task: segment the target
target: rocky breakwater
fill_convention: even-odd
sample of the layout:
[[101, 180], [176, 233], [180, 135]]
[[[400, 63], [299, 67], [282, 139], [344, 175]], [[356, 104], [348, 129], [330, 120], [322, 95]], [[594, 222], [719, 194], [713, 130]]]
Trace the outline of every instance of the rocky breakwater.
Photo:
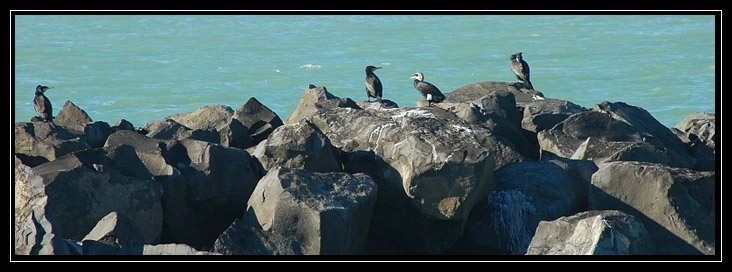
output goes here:
[[400, 107], [385, 99], [380, 103], [338, 98], [323, 87], [307, 87], [296, 110], [283, 120], [252, 97], [235, 110], [223, 105], [214, 105], [152, 121], [139, 128], [123, 120], [112, 125], [92, 119], [70, 101], [65, 104], [54, 123], [33, 121], [14, 124], [14, 188], [15, 254], [89, 254], [289, 254], [294, 255], [335, 254], [716, 254], [715, 211], [719, 192], [715, 186], [715, 115], [695, 113], [671, 129], [663, 126], [642, 108], [621, 103], [603, 102], [589, 109], [505, 82], [479, 82], [446, 93], [446, 100], [431, 107]]

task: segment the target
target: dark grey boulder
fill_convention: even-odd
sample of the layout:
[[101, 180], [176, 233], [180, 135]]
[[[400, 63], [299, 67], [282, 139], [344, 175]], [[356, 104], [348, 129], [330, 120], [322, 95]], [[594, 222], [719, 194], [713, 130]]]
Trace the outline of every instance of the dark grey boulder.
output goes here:
[[446, 97], [445, 102], [460, 101], [470, 101], [479, 99], [487, 94], [495, 92], [500, 93], [510, 93], [514, 95], [514, 100], [519, 109], [523, 110], [524, 107], [535, 100], [543, 98], [544, 96], [541, 92], [534, 90], [522, 89], [520, 83], [502, 82], [478, 82], [461, 87], [445, 94]]
[[[452, 113], [437, 107], [370, 110], [337, 107], [317, 110], [307, 119], [327, 135], [333, 145], [344, 151], [347, 169], [368, 170], [367, 174], [374, 178], [379, 187], [379, 198], [377, 202], [370, 236], [398, 245], [403, 252], [418, 253], [439, 253], [450, 247], [460, 235], [464, 221], [473, 207], [493, 185], [492, 175], [495, 161], [492, 154], [477, 140], [474, 130], [465, 122]], [[350, 159], [358, 159], [362, 165], [357, 167]]]
[[248, 129], [250, 138], [252, 139], [252, 145], [255, 145], [267, 138], [272, 131], [283, 124], [283, 122], [277, 114], [264, 105], [255, 98], [251, 97], [234, 112], [232, 118], [235, 119]]
[[605, 162], [616, 161], [639, 161], [657, 163], [667, 165], [671, 162], [671, 160], [664, 149], [660, 147], [643, 142], [606, 141], [593, 137], [588, 137], [577, 149], [570, 159], [580, 159], [591, 160], [598, 164]]
[[271, 133], [267, 139], [259, 144], [252, 155], [256, 157], [262, 165], [265, 171], [278, 166], [289, 168], [294, 168], [303, 169], [316, 172], [338, 172], [342, 171], [340, 156], [338, 149], [332, 146], [329, 139], [315, 126], [306, 120], [302, 120], [298, 123], [280, 126]]
[[707, 171], [712, 171], [716, 169], [716, 144], [717, 140], [715, 120], [715, 114], [707, 113], [698, 112], [689, 115], [671, 129], [687, 147], [689, 154], [693, 156], [698, 162], [694, 166], [694, 170]]
[[308, 117], [319, 110], [334, 108], [348, 108], [361, 109], [354, 101], [349, 98], [340, 98], [327, 91], [327, 89], [323, 86], [317, 87], [311, 84], [304, 92], [295, 110], [288, 115], [284, 123], [287, 124], [297, 123], [302, 119]]
[[592, 210], [573, 215], [562, 217], [552, 221], [544, 221], [540, 222], [528, 247], [526, 255], [646, 255], [655, 254], [655, 249], [648, 232], [640, 221], [633, 216], [620, 211], [612, 210]]
[[[215, 143], [219, 143], [225, 146], [241, 148], [243, 149], [254, 145], [250, 135], [249, 129], [238, 120], [234, 118], [234, 110], [227, 106], [214, 104], [202, 107], [192, 112], [176, 114], [165, 118], [170, 119], [192, 130], [206, 131], [219, 134], [218, 139]], [[205, 140], [214, 142], [215, 137], [200, 138], [192, 137], [196, 139]]]
[[262, 178], [248, 203], [247, 213], [222, 234], [217, 240], [212, 251], [224, 254], [302, 254], [307, 255], [362, 254], [365, 247], [369, 224], [377, 192], [376, 185], [370, 177], [364, 174], [328, 173], [316, 173], [305, 170], [276, 167], [270, 170], [266, 176]]
[[566, 119], [571, 115], [587, 111], [587, 109], [569, 101], [549, 98], [543, 98], [545, 99], [536, 100], [526, 105], [523, 114], [520, 126], [524, 129], [536, 133], [540, 131], [550, 129], [560, 122]]
[[552, 221], [562, 216], [568, 216], [586, 210], [587, 199], [590, 183], [590, 176], [597, 169], [591, 161], [553, 160], [551, 161], [531, 162], [531, 161], [509, 164], [495, 172], [496, 186], [479, 205], [474, 208], [465, 228], [465, 237], [461, 241], [460, 247], [481, 250], [470, 254], [498, 253], [503, 254], [524, 254], [540, 221]]
[[92, 120], [86, 112], [82, 109], [77, 106], [73, 103], [71, 101], [67, 100], [58, 114], [54, 119], [54, 123], [67, 126], [84, 126], [87, 124], [92, 122]]
[[[16, 209], [25, 211], [15, 211], [20, 214], [30, 214], [26, 211], [42, 210], [45, 216], [53, 214], [55, 219], [52, 223], [52, 232], [59, 237], [79, 241], [92, 229], [101, 218], [113, 211], [118, 211], [126, 214], [141, 227], [145, 242], [152, 243], [159, 241], [163, 214], [161, 204], [162, 187], [154, 182], [126, 176], [113, 169], [94, 163], [105, 156], [100, 149], [89, 149], [73, 153], [35, 167], [16, 177], [15, 183], [18, 189], [15, 193], [18, 202]], [[34, 202], [33, 199], [44, 199], [40, 202]]]
[[694, 171], [682, 168], [674, 168], [653, 163], [617, 161], [601, 164], [598, 171], [592, 177], [592, 185], [588, 199], [588, 209], [594, 210], [611, 209], [620, 210], [639, 218], [650, 234], [658, 254], [704, 254], [711, 255], [715, 254], [715, 195], [715, 172]]
[[115, 211], [113, 211], [101, 219], [96, 225], [81, 241], [85, 243], [90, 240], [96, 241], [120, 248], [133, 248], [142, 247], [144, 244], [144, 240], [142, 232], [135, 222], [126, 216]]
[[14, 124], [13, 152], [27, 165], [34, 166], [53, 160], [69, 153], [90, 148], [92, 148], [77, 135], [73, 134], [63, 127], [54, 124], [50, 122], [20, 122]]

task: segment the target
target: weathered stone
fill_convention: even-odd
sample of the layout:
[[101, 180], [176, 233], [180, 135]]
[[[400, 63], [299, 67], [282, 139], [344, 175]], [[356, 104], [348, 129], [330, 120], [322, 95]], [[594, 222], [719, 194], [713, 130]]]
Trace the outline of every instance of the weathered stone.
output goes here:
[[479, 82], [464, 86], [445, 94], [446, 98], [444, 102], [458, 102], [471, 101], [482, 98], [484, 96], [491, 93], [503, 93], [507, 92], [514, 94], [515, 104], [522, 109], [528, 104], [537, 99], [540, 99], [544, 97], [541, 92], [534, 90], [522, 89], [520, 83], [502, 82]]
[[694, 166], [694, 170], [707, 171], [713, 171], [716, 167], [716, 144], [717, 140], [715, 124], [715, 115], [710, 113], [702, 113], [701, 112], [691, 114], [685, 118], [671, 129], [687, 147], [689, 154], [693, 156], [698, 162]]
[[58, 114], [54, 119], [54, 123], [62, 125], [72, 126], [73, 125], [84, 126], [87, 124], [92, 122], [92, 120], [86, 112], [77, 106], [73, 103], [71, 101], [67, 100]]
[[691, 168], [696, 164], [696, 160], [688, 154], [686, 147], [680, 139], [667, 127], [662, 124], [644, 109], [621, 102], [612, 103], [605, 101], [593, 107], [593, 110], [610, 114], [612, 118], [626, 123], [636, 129], [641, 137], [642, 135], [642, 141], [665, 148], [667, 154], [671, 160], [669, 166], [676, 167]]
[[521, 122], [521, 127], [529, 131], [537, 133], [540, 131], [550, 129], [573, 114], [579, 113], [587, 111], [587, 109], [568, 101], [564, 100], [545, 98], [546, 99], [536, 100], [526, 105]]
[[591, 160], [598, 164], [611, 161], [639, 161], [657, 163], [667, 165], [670, 163], [670, 159], [663, 148], [642, 142], [603, 141], [594, 137], [588, 137], [577, 149], [570, 159], [580, 159]]
[[386, 99], [382, 99], [381, 104], [377, 101], [367, 102], [369, 101], [356, 101], [356, 105], [361, 108], [363, 109], [376, 110], [383, 109], [398, 108], [399, 106], [394, 102], [390, 100]]
[[466, 234], [471, 238], [464, 247], [470, 247], [481, 248], [505, 254], [524, 254], [540, 221], [552, 220], [586, 210], [587, 196], [590, 184], [590, 175], [596, 168], [592, 162], [580, 161], [554, 161], [522, 162], [507, 165], [495, 172], [496, 184], [494, 190], [487, 194], [487, 198], [475, 208], [466, 225]]
[[260, 142], [257, 148], [252, 155], [255, 155], [266, 171], [277, 166], [302, 169], [317, 172], [338, 172], [342, 171], [338, 149], [332, 146], [329, 139], [316, 127], [308, 121], [304, 119], [297, 123], [281, 126], [274, 130], [265, 141]]
[[248, 128], [249, 134], [252, 140], [252, 145], [255, 145], [267, 138], [273, 130], [284, 124], [278, 115], [253, 97], [251, 97], [241, 106], [233, 114], [232, 118], [238, 120], [243, 125]]
[[657, 164], [637, 162], [608, 162], [600, 165], [599, 169], [592, 177], [592, 186], [589, 194], [588, 209], [613, 209], [620, 210], [639, 218], [651, 235], [658, 254], [715, 254], [715, 173], [695, 171], [681, 168], [673, 168]]
[[112, 125], [111, 127], [114, 131], [123, 130], [135, 130], [135, 129], [132, 123], [124, 119], [122, 119]]
[[164, 154], [171, 159], [176, 156], [175, 171], [172, 175], [159, 179], [165, 192], [162, 198], [163, 207], [165, 211], [162, 242], [167, 243], [183, 243], [198, 249], [205, 249], [210, 247], [218, 236], [222, 232], [237, 218], [241, 217], [245, 209], [246, 204], [260, 177], [253, 168], [252, 158], [246, 151], [236, 148], [232, 148], [197, 140], [185, 139], [166, 146], [166, 152], [179, 154]]
[[655, 253], [655, 249], [648, 233], [642, 223], [633, 216], [619, 211], [609, 210], [597, 211], [593, 210], [576, 214], [571, 216], [562, 217], [553, 221], [544, 221], [540, 222], [525, 255], [647, 255]]
[[82, 239], [85, 244], [87, 240], [92, 240], [104, 243], [115, 247], [124, 248], [131, 248], [142, 247], [144, 244], [144, 240], [142, 232], [135, 222], [126, 216], [113, 211], [101, 219], [93, 229]]
[[[45, 217], [51, 214], [55, 215], [52, 230], [55, 235], [69, 239], [79, 241], [91, 230], [100, 219], [112, 211], [119, 211], [126, 214], [141, 227], [146, 242], [158, 242], [162, 221], [162, 210], [160, 202], [162, 191], [160, 185], [153, 182], [125, 176], [114, 170], [90, 162], [101, 156], [98, 150], [90, 149], [66, 155], [53, 161], [32, 168], [23, 175], [16, 177], [15, 183], [18, 189], [15, 193], [18, 209], [29, 211], [43, 209]], [[18, 200], [44, 199], [39, 202]]]
[[95, 148], [102, 147], [105, 143], [109, 135], [115, 131], [110, 127], [108, 123], [101, 121], [97, 121], [90, 123], [86, 124], [83, 129], [83, 135], [82, 140], [87, 143], [90, 147]]
[[[376, 198], [376, 185], [370, 177], [364, 174], [328, 173], [316, 173], [305, 170], [276, 167], [270, 170], [266, 176], [262, 178], [248, 202], [248, 210], [242, 223], [235, 223], [220, 236], [214, 247], [215, 252], [227, 254], [303, 254], [307, 255], [320, 254], [361, 254], [365, 245], [370, 219]], [[261, 231], [251, 229], [251, 224], [246, 224], [247, 220], [255, 219]], [[242, 244], [260, 243], [260, 247], [242, 248], [237, 245]], [[294, 243], [296, 249], [289, 250]], [[288, 242], [276, 244], [283, 240]]]
[[342, 99], [331, 94], [324, 86], [316, 87], [311, 84], [304, 92], [295, 110], [288, 115], [284, 123], [289, 124], [298, 123], [301, 119], [309, 117], [320, 109], [337, 108], [335, 107], [344, 108], [351, 108], [360, 109], [360, 107], [353, 101], [349, 98], [344, 98]]
[[[334, 145], [347, 154], [355, 154], [359, 151], [372, 151], [376, 156], [362, 168], [374, 171], [367, 173], [379, 184], [379, 195], [371, 233], [375, 233], [413, 253], [438, 253], [449, 247], [460, 235], [463, 223], [472, 208], [493, 185], [492, 174], [495, 163], [492, 154], [479, 142], [470, 126], [452, 113], [436, 107], [387, 109], [375, 111], [349, 108], [334, 108], [315, 111], [308, 119], [325, 133]], [[343, 162], [351, 167], [353, 162]], [[404, 221], [404, 225], [394, 223]]]
[[142, 252], [142, 255], [218, 255], [218, 254], [206, 251], [199, 251], [187, 245], [183, 244], [159, 244], [155, 245], [144, 245]]
[[69, 132], [65, 129], [50, 122], [20, 122], [14, 124], [14, 153], [26, 164], [32, 166], [36, 166], [55, 159], [69, 153], [90, 148], [88, 144]]
[[165, 118], [167, 119], [148, 121], [142, 129], [147, 132], [145, 135], [150, 138], [166, 140], [172, 140], [193, 139], [205, 141], [213, 143], [220, 143], [220, 134], [214, 130], [209, 130], [191, 129], [175, 121], [176, 120]]
[[[252, 145], [252, 140], [250, 134], [249, 129], [242, 124], [239, 120], [233, 118], [235, 112], [230, 107], [223, 105], [207, 105], [192, 112], [176, 114], [165, 118], [170, 119], [194, 131], [199, 130], [219, 134], [218, 140], [214, 143], [219, 143], [226, 146], [241, 148], [246, 148]], [[208, 136], [205, 138], [192, 137], [196, 139], [211, 141], [216, 138]]]

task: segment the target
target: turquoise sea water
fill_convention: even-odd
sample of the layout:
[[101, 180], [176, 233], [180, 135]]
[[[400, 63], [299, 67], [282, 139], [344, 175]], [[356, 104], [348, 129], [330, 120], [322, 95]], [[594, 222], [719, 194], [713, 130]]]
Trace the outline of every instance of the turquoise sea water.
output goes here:
[[416, 72], [424, 72], [425, 78], [446, 93], [465, 85], [483, 81], [516, 81], [509, 67], [509, 54], [521, 52], [530, 65], [533, 86], [547, 97], [568, 100], [588, 108], [603, 101], [623, 102], [644, 108], [665, 125], [672, 126], [692, 112], [715, 112], [715, 16], [709, 15], [241, 15], [15, 15], [14, 20], [14, 89], [12, 93], [15, 122], [29, 121], [35, 114], [32, 104], [34, 87], [39, 84], [54, 86], [46, 93], [53, 103], [55, 117], [67, 99], [85, 110], [93, 120], [113, 123], [124, 117], [138, 127], [173, 114], [192, 111], [209, 104], [223, 104], [235, 109], [254, 96], [284, 119], [295, 108], [308, 84], [324, 86], [336, 96], [365, 100], [364, 69], [367, 65], [382, 66], [376, 72], [384, 84], [384, 98], [394, 101], [401, 107], [415, 106], [420, 97], [409, 78]]

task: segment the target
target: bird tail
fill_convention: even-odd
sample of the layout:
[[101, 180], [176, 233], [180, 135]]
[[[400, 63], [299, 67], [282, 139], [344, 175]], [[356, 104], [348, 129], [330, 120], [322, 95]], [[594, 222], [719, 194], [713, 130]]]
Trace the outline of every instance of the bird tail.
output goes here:
[[534, 89], [532, 84], [530, 80], [526, 80], [525, 82], [524, 80], [524, 88], [532, 90]]

